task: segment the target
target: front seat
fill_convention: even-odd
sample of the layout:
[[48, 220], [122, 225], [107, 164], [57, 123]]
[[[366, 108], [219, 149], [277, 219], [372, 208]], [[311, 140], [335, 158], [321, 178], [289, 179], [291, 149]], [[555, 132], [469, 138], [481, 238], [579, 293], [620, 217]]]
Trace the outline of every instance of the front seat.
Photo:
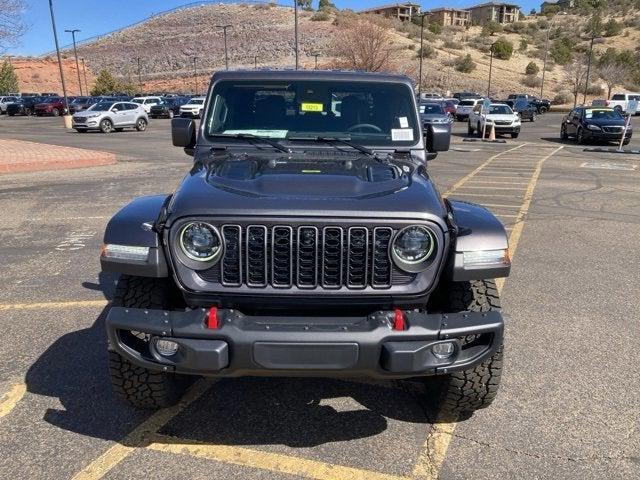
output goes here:
[[285, 123], [286, 115], [286, 105], [284, 97], [277, 95], [271, 95], [256, 102], [255, 107], [255, 116], [256, 128], [261, 129], [286, 129]]

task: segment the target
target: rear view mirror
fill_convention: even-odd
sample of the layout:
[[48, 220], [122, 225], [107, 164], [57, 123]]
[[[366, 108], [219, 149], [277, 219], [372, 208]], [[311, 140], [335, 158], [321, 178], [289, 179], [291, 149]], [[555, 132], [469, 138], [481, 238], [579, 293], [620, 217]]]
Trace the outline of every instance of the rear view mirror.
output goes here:
[[435, 152], [448, 151], [450, 146], [451, 132], [451, 123], [446, 124], [431, 124], [427, 126], [425, 132], [424, 131], [426, 148], [428, 152]]
[[172, 141], [173, 145], [179, 147], [183, 147], [186, 153], [192, 155], [196, 144], [196, 128], [194, 119], [180, 118], [175, 118], [171, 120]]

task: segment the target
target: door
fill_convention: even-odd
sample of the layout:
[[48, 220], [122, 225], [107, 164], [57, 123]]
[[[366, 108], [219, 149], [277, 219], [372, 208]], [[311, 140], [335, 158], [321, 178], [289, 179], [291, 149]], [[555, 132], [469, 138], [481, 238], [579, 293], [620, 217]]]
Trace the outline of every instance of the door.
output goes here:
[[124, 104], [120, 103], [115, 103], [111, 109], [113, 122], [115, 127], [121, 127], [127, 125], [127, 112], [125, 109]]
[[134, 125], [137, 119], [138, 113], [138, 109], [139, 105], [132, 103], [122, 103], [126, 113], [126, 121], [127, 125]]
[[580, 109], [575, 109], [571, 111], [567, 120], [566, 130], [568, 135], [575, 135], [577, 128], [580, 116]]

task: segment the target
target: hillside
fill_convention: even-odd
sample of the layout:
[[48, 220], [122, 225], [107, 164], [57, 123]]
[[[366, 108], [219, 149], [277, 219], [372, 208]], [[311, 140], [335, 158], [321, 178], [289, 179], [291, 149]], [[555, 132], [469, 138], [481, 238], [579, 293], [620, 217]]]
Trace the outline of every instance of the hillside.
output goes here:
[[[222, 31], [219, 25], [229, 24], [233, 26], [227, 33], [230, 68], [253, 68], [255, 59], [259, 67], [290, 68], [294, 65], [293, 35], [294, 35], [293, 9], [265, 4], [206, 4], [155, 16], [139, 24], [79, 46], [79, 52], [94, 73], [104, 68], [118, 76], [138, 84], [138, 57], [141, 63], [142, 89], [146, 91], [173, 90], [189, 92], [195, 89], [193, 58], [197, 57], [198, 84], [201, 91], [213, 71], [224, 68], [224, 48]], [[486, 92], [489, 67], [489, 45], [500, 37], [512, 42], [514, 53], [507, 61], [494, 58], [491, 94], [498, 97], [510, 92], [539, 93], [539, 79], [525, 76], [525, 67], [531, 62], [542, 68], [543, 49], [550, 20], [541, 16], [532, 16], [490, 36], [479, 27], [462, 28], [448, 27], [439, 32], [426, 32], [426, 44], [430, 51], [429, 58], [424, 59], [423, 86], [440, 91], [467, 89]], [[332, 42], [344, 35], [341, 22], [351, 14], [345, 11], [320, 15], [307, 11], [300, 11], [300, 61], [303, 68], [313, 68], [314, 60], [310, 53], [320, 53], [319, 66], [329, 68], [338, 64], [332, 56]], [[417, 25], [390, 20], [386, 24], [393, 61], [385, 68], [407, 74], [417, 80], [420, 29]], [[636, 10], [615, 14], [621, 30], [614, 35], [598, 40], [593, 48], [597, 55], [610, 47], [633, 50], [640, 44], [640, 21], [635, 18]], [[545, 83], [545, 96], [567, 99], [568, 92], [566, 67], [549, 60]], [[557, 15], [550, 42], [565, 35], [577, 38], [576, 32], [582, 33], [588, 17], [581, 15]], [[468, 73], [458, 72], [453, 64], [459, 56], [470, 54], [475, 62], [475, 69]], [[602, 98], [604, 85], [595, 72], [590, 76], [594, 86], [592, 96]], [[586, 50], [589, 41], [582, 36], [571, 48], [575, 55]]]
[[[18, 79], [18, 83], [21, 92], [53, 92], [62, 93], [58, 63], [56, 57], [39, 59], [27, 58], [15, 58], [11, 61]], [[68, 95], [80, 95], [80, 90], [78, 84], [78, 78], [75, 60], [71, 58], [67, 58], [63, 60], [63, 67]], [[93, 82], [94, 76], [90, 69], [86, 67], [87, 82], [90, 88]], [[85, 82], [82, 70], [82, 65], [80, 65], [81, 72], [82, 90], [86, 94], [84, 86]]]

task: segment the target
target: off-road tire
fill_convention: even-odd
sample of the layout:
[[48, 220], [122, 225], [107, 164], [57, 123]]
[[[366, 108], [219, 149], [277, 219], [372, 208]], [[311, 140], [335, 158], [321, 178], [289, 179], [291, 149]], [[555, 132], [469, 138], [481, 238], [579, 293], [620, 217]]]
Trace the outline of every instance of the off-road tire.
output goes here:
[[477, 129], [477, 136], [481, 138], [483, 138], [483, 131], [481, 127], [480, 122], [478, 122], [476, 127]]
[[[469, 417], [476, 410], [488, 407], [496, 397], [502, 373], [503, 355], [503, 348], [501, 344], [497, 351], [489, 358], [482, 363], [470, 369], [445, 375], [433, 377], [427, 377], [427, 384], [429, 388], [427, 394], [428, 402], [437, 412], [439, 421], [455, 421]], [[440, 291], [435, 294], [433, 301], [433, 307], [440, 311], [449, 313], [469, 311], [477, 312], [500, 311], [499, 293], [494, 280], [464, 282], [451, 282], [441, 286]]]
[[467, 133], [470, 137], [471, 136], [474, 134], [474, 130], [469, 121], [468, 123], [468, 129]]
[[560, 136], [561, 140], [565, 141], [568, 140], [568, 135], [565, 124], [561, 126]]
[[[162, 372], [151, 370], [135, 365], [110, 348], [108, 354], [109, 373], [113, 389], [116, 395], [134, 407], [146, 409], [157, 409], [175, 405], [180, 399], [195, 377]], [[172, 285], [168, 279], [159, 279], [121, 275], [116, 287], [113, 300], [113, 306], [152, 309], [169, 309], [177, 303]]]
[[544, 114], [548, 111], [547, 107], [546, 107], [543, 106], [539, 108], [539, 112], [540, 114]]
[[518, 138], [519, 134], [520, 133], [511, 133], [510, 135], [512, 139], [514, 139]]

